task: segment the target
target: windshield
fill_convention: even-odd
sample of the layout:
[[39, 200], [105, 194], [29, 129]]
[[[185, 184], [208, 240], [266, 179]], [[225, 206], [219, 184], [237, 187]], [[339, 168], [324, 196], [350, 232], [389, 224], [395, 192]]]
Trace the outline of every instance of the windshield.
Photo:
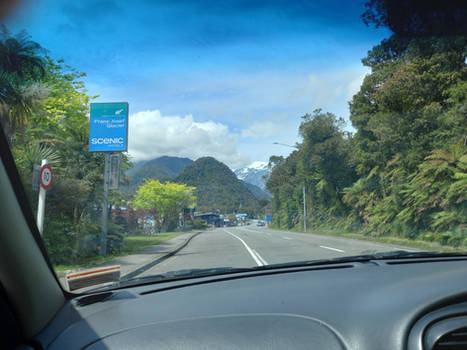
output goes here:
[[467, 247], [467, 51], [465, 10], [459, 4], [423, 9], [412, 1], [196, 1], [141, 1], [98, 0], [76, 1], [13, 1], [8, 16], [3, 16], [0, 37], [0, 120], [49, 256], [64, 287], [73, 291], [118, 280], [135, 281], [143, 277], [168, 273], [167, 278], [178, 274], [204, 275], [216, 268], [253, 268], [276, 264], [405, 251], [464, 252]]

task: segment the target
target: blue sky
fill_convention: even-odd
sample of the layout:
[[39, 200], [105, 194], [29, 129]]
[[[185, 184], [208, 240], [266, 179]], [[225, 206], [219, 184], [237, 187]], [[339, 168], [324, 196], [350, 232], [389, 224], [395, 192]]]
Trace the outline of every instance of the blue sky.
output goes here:
[[298, 141], [297, 129], [302, 115], [319, 107], [348, 119], [348, 102], [368, 71], [360, 61], [373, 46], [390, 34], [385, 30], [366, 27], [359, 18], [364, 9], [363, 1], [243, 0], [234, 1], [150, 0], [145, 1], [95, 0], [84, 1], [30, 0], [24, 3], [9, 20], [8, 27], [13, 31], [24, 29], [55, 58], [63, 58], [70, 66], [87, 73], [86, 82], [89, 93], [101, 95], [95, 102], [128, 101], [130, 105], [130, 154], [137, 160], [150, 159], [164, 154], [194, 158], [210, 154], [234, 168], [256, 161], [267, 161], [271, 154], [288, 154], [291, 149], [274, 145], [275, 141], [292, 144]]

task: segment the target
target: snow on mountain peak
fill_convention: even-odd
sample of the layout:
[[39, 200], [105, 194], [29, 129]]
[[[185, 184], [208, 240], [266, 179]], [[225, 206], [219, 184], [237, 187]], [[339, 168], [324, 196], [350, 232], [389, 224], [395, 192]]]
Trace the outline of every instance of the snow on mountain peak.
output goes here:
[[255, 161], [246, 168], [250, 168], [259, 170], [263, 170], [267, 169], [269, 163], [260, 161]]
[[268, 163], [260, 161], [255, 161], [247, 167], [242, 168], [234, 170], [234, 172], [239, 179], [249, 183], [257, 186], [264, 190], [265, 187], [265, 179], [262, 177], [269, 174]]

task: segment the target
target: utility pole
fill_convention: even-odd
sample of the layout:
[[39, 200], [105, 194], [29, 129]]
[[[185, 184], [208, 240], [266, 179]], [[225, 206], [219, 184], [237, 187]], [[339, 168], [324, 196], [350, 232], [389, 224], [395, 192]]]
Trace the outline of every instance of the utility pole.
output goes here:
[[[303, 227], [305, 233], [307, 231], [306, 220], [306, 193], [305, 180], [303, 183]], [[275, 142], [272, 144], [279, 145], [290, 147], [298, 150], [299, 148], [296, 146], [294, 146], [282, 143], [276, 142]]]
[[308, 231], [307, 230], [306, 221], [306, 192], [305, 181], [303, 184], [303, 224], [304, 232]]
[[110, 175], [110, 159], [111, 153], [105, 153], [104, 181], [103, 186], [104, 184], [104, 190], [102, 206], [102, 222], [101, 243], [101, 247], [100, 254], [104, 256], [106, 255], [107, 245], [108, 221], [108, 195]]

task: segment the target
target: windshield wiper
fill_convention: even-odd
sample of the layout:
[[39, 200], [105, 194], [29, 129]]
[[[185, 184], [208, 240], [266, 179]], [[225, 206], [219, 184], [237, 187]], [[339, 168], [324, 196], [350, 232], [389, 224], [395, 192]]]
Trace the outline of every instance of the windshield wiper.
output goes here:
[[404, 259], [431, 258], [456, 257], [467, 257], [467, 252], [451, 252], [421, 251], [413, 252], [415, 251], [395, 250], [394, 251], [382, 252], [367, 254], [324, 259], [318, 259], [308, 260], [266, 265], [261, 267], [257, 267], [254, 269], [259, 269], [264, 268], [269, 269], [282, 268], [306, 266], [347, 263], [354, 262], [362, 262], [374, 260]]
[[95, 292], [118, 288], [122, 288], [132, 286], [142, 285], [150, 283], [165, 282], [197, 277], [204, 277], [229, 273], [233, 273], [250, 272], [256, 270], [261, 267], [242, 268], [226, 267], [216, 267], [218, 268], [194, 269], [186, 269], [166, 272], [166, 273], [147, 276], [128, 278], [127, 280], [124, 275], [120, 281], [106, 286], [98, 287], [86, 292]]
[[452, 257], [467, 256], [467, 252], [449, 252], [426, 251], [414, 251], [398, 250], [393, 251], [385, 252], [374, 253], [376, 254], [366, 255], [373, 260], [395, 259], [404, 258], [427, 258]]
[[327, 259], [322, 259], [285, 263], [266, 266], [270, 268], [278, 268], [300, 266], [308, 265], [307, 266], [334, 264], [357, 262], [364, 262], [374, 260], [401, 259], [433, 258], [454, 257], [467, 257], [467, 252], [446, 253], [433, 251], [423, 251], [417, 252], [401, 250], [395, 250], [397, 251], [381, 252], [369, 254], [342, 257]]
[[259, 271], [298, 267], [327, 265], [358, 262], [367, 262], [373, 260], [404, 259], [434, 258], [453, 257], [467, 257], [467, 252], [451, 253], [447, 253], [431, 251], [412, 252], [401, 250], [396, 251], [382, 252], [371, 254], [341, 257], [329, 259], [308, 260], [298, 261], [245, 268], [223, 267], [200, 269], [187, 269], [171, 271], [161, 274], [140, 277], [136, 277], [125, 279], [125, 276], [118, 282], [111, 285], [104, 286], [89, 290], [86, 292], [98, 292], [106, 290], [162, 282], [167, 282], [191, 278], [198, 278], [218, 275]]
[[202, 277], [206, 276], [222, 274], [227, 273], [248, 272], [253, 270], [256, 268], [245, 268], [223, 267], [216, 267], [218, 268], [195, 269], [185, 269], [167, 272], [162, 274], [131, 278], [126, 280], [124, 276], [120, 283], [121, 284], [126, 282], [137, 283], [139, 282], [144, 283], [148, 281], [155, 282], [153, 281], [165, 280], [163, 281], [181, 279], [195, 277]]

